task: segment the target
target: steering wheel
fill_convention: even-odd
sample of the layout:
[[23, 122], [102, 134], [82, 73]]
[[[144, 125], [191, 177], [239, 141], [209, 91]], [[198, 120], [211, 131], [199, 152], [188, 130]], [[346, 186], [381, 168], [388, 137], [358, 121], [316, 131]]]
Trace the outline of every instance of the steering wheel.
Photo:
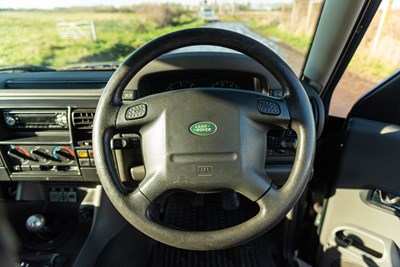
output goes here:
[[[226, 248], [246, 242], [268, 231], [280, 221], [297, 202], [310, 177], [314, 160], [316, 136], [312, 110], [304, 89], [295, 74], [276, 54], [259, 42], [243, 35], [222, 29], [196, 28], [174, 32], [155, 39], [134, 52], [122, 63], [112, 76], [103, 92], [97, 107], [93, 128], [93, 144], [96, 167], [102, 185], [111, 202], [127, 221], [139, 230], [156, 240], [175, 247], [193, 250], [209, 250]], [[214, 45], [228, 48], [241, 52], [258, 62], [273, 74], [283, 87], [284, 98], [274, 98], [254, 91], [204, 88], [180, 90], [151, 95], [126, 104], [122, 102], [122, 92], [133, 77], [147, 64], [158, 57], [172, 50], [193, 45]], [[148, 211], [154, 206], [154, 201], [165, 192], [176, 189], [200, 193], [213, 192], [228, 189], [236, 191], [258, 204], [259, 212], [253, 217], [238, 225], [224, 229], [209, 231], [187, 231], [175, 229], [159, 223], [151, 217]], [[298, 146], [291, 174], [286, 183], [280, 188], [275, 186], [265, 172], [266, 148], [266, 134], [272, 125], [293, 129], [297, 134]], [[141, 137], [141, 145], [146, 174], [144, 179], [134, 191], [128, 191], [121, 184], [113, 159], [110, 144], [113, 134], [128, 133], [138, 133]]]

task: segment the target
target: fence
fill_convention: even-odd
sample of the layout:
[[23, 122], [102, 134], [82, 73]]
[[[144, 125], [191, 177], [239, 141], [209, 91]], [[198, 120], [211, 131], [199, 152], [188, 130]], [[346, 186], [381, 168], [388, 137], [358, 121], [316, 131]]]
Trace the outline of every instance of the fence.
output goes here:
[[85, 20], [79, 21], [65, 21], [61, 19], [57, 21], [56, 26], [59, 36], [62, 39], [70, 39], [74, 40], [83, 39], [91, 39], [94, 43], [97, 39], [94, 22]]

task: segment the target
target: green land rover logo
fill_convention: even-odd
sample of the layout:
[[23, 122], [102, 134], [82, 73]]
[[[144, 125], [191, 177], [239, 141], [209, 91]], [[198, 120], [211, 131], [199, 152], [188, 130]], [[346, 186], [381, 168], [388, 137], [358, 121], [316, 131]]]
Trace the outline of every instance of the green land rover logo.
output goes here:
[[214, 134], [217, 130], [217, 126], [214, 123], [210, 122], [198, 122], [193, 124], [192, 124], [189, 129], [191, 133], [201, 136], [205, 136]]

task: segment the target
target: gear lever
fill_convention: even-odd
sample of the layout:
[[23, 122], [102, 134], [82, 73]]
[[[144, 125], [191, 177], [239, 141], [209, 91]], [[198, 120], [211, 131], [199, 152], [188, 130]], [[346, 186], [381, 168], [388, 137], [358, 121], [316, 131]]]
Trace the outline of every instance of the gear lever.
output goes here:
[[39, 232], [44, 229], [46, 222], [46, 221], [45, 217], [39, 214], [35, 214], [28, 217], [28, 218], [25, 225], [27, 230], [31, 232], [35, 233]]

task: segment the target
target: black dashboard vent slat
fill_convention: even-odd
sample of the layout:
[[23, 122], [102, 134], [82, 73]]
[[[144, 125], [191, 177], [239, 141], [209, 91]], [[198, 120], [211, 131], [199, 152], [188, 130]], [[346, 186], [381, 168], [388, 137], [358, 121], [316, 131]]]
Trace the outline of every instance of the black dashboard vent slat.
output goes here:
[[6, 89], [101, 89], [105, 87], [107, 81], [99, 80], [79, 80], [75, 81], [65, 80], [51, 80], [39, 79], [35, 80], [31, 79], [13, 79], [5, 81], [3, 88]]
[[95, 113], [95, 109], [77, 109], [79, 110], [74, 110], [72, 113], [72, 121], [74, 128], [78, 130], [82, 130], [91, 131], [93, 127], [93, 122]]

